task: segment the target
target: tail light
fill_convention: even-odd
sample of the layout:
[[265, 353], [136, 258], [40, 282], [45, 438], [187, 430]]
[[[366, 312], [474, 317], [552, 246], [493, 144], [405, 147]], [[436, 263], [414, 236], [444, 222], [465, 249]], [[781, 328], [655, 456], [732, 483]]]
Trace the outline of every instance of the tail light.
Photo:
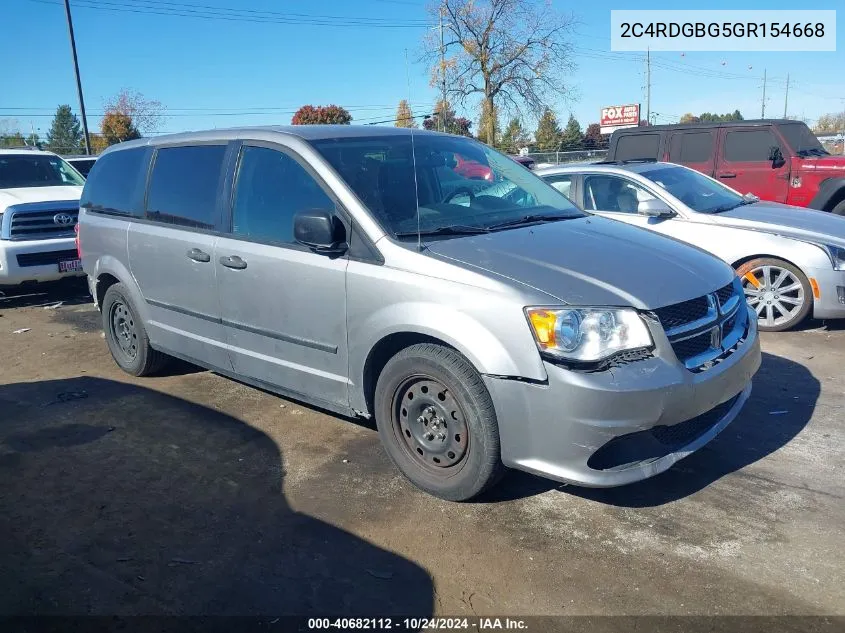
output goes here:
[[82, 253], [80, 245], [80, 226], [77, 222], [74, 227], [75, 239], [75, 244], [78, 258], [81, 259], [82, 257]]

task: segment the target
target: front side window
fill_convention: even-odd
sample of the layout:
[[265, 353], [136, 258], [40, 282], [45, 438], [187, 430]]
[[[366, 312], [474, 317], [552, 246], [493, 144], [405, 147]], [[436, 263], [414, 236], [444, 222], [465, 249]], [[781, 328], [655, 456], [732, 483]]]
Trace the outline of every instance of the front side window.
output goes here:
[[744, 198], [729, 188], [691, 169], [667, 166], [656, 167], [640, 171], [640, 175], [660, 186], [693, 210], [702, 213], [716, 213], [734, 208], [747, 202]]
[[293, 227], [294, 216], [301, 211], [312, 210], [334, 210], [334, 203], [308, 172], [292, 157], [280, 151], [261, 147], [245, 146], [242, 151], [237, 175], [234, 201], [232, 230], [234, 234], [257, 240], [294, 244]]
[[0, 189], [68, 185], [75, 186], [83, 186], [85, 182], [84, 178], [66, 162], [58, 156], [39, 154], [27, 155], [8, 154], [0, 156]]
[[410, 134], [370, 137], [344, 137], [311, 141], [313, 145], [340, 175], [385, 229], [400, 238], [416, 235], [418, 224], [421, 233], [457, 231], [461, 228], [483, 231], [504, 229], [503, 224], [520, 221], [527, 216], [582, 217], [582, 213], [564, 196], [517, 162], [472, 139], [419, 134], [412, 138]]
[[772, 148], [778, 148], [779, 144], [771, 130], [765, 128], [758, 130], [740, 130], [727, 132], [725, 139], [724, 152], [724, 159], [729, 162], [771, 162], [771, 154]]
[[156, 153], [147, 199], [146, 218], [152, 220], [193, 228], [213, 229], [218, 227], [217, 203], [223, 163], [226, 150], [226, 145], [199, 145], [161, 148]]
[[638, 213], [639, 202], [655, 199], [650, 193], [638, 185], [622, 177], [607, 175], [586, 176], [584, 183], [585, 191], [585, 208], [598, 211], [628, 213]]

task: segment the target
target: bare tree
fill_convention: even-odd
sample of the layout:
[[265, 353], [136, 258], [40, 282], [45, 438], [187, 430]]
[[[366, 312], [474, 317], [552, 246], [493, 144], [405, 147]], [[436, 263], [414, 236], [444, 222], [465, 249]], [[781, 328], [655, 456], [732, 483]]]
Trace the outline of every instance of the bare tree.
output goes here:
[[146, 133], [158, 130], [165, 117], [165, 109], [161, 102], [147, 99], [139, 91], [123, 88], [116, 96], [105, 102], [104, 109], [107, 114], [121, 115], [130, 119], [131, 126], [142, 133]]
[[432, 32], [425, 39], [425, 59], [432, 64], [434, 78], [442, 78], [442, 73], [446, 74], [447, 92], [463, 105], [473, 95], [481, 95], [488, 143], [495, 138], [495, 122], [501, 110], [520, 114], [525, 107], [539, 116], [552, 97], [567, 95], [564, 77], [573, 70], [572, 47], [567, 38], [575, 24], [574, 17], [556, 12], [547, 0], [442, 0], [428, 8], [433, 17], [439, 19], [442, 15], [444, 35], [443, 46], [445, 52], [442, 63], [440, 34]]

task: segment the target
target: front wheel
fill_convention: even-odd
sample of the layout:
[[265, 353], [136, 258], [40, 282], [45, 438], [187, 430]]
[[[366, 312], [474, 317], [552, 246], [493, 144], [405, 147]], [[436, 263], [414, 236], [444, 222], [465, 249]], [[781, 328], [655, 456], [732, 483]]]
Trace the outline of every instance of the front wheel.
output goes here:
[[375, 395], [376, 420], [380, 437], [387, 453], [399, 469], [413, 484], [435, 496], [452, 501], [467, 500], [494, 486], [506, 469], [501, 462], [497, 419], [491, 398], [479, 374], [464, 357], [453, 349], [433, 344], [418, 344], [405, 349], [388, 361], [378, 379]]
[[835, 215], [845, 216], [845, 200], [840, 201], [831, 211]]
[[758, 258], [745, 263], [736, 270], [741, 280], [746, 298], [750, 306], [757, 312], [759, 330], [777, 332], [794, 328], [807, 317], [812, 307], [813, 301], [811, 287], [805, 275], [797, 268], [788, 262], [774, 258]]

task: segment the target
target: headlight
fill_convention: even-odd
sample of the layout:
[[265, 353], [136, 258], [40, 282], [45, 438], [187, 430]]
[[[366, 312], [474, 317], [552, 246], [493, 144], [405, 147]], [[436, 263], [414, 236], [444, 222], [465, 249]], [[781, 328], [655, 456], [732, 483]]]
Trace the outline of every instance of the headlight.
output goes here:
[[594, 308], [562, 308], [528, 307], [526, 314], [540, 352], [555, 358], [581, 362], [594, 362], [603, 360], [619, 352], [653, 347], [653, 342], [648, 328], [638, 313], [632, 309]]
[[830, 258], [834, 268], [834, 270], [841, 271], [845, 271], [845, 248], [829, 245], [823, 245], [823, 247], [827, 252]]

